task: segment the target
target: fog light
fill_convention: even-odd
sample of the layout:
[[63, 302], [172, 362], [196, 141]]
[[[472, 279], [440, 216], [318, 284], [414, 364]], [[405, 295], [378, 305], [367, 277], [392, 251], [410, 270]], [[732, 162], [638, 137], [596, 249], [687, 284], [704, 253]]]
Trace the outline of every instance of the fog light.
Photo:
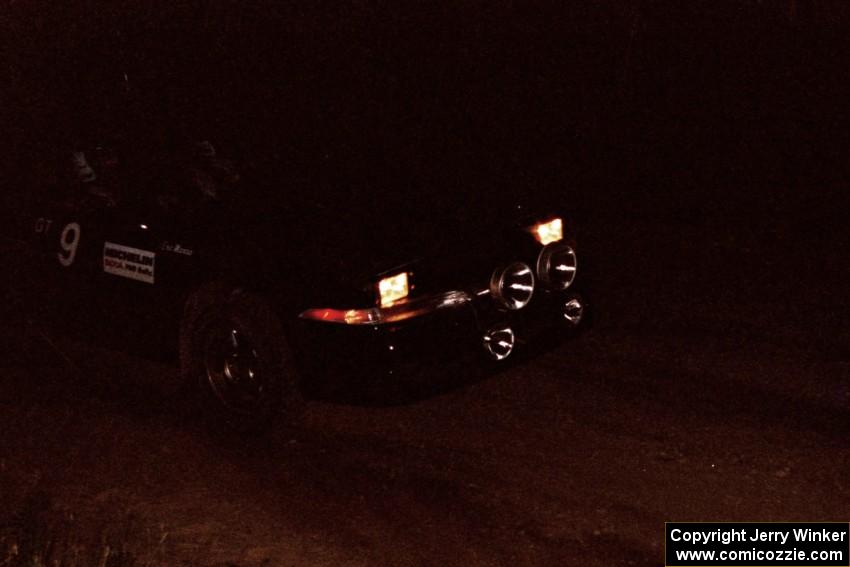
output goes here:
[[484, 333], [482, 340], [485, 351], [490, 358], [494, 360], [499, 361], [506, 359], [512, 352], [516, 343], [514, 331], [509, 327], [500, 327], [491, 329]]
[[562, 315], [567, 324], [574, 327], [579, 325], [582, 319], [584, 311], [584, 306], [580, 299], [574, 297], [566, 300], [562, 306]]
[[502, 269], [497, 269], [491, 277], [490, 290], [493, 297], [503, 306], [512, 310], [517, 310], [526, 306], [532, 298], [535, 286], [534, 274], [531, 268], [523, 262], [515, 262]]
[[556, 290], [565, 290], [572, 284], [575, 278], [577, 269], [577, 258], [574, 249], [565, 243], [556, 243], [545, 246], [541, 251], [537, 261], [537, 276], [545, 287]]
[[408, 276], [407, 272], [403, 272], [380, 280], [378, 284], [379, 298], [381, 307], [386, 307], [391, 305], [395, 302], [406, 297], [409, 293]]
[[556, 218], [544, 223], [540, 223], [533, 228], [533, 233], [536, 239], [543, 245], [545, 245], [562, 240], [563, 236], [563, 223], [561, 218]]

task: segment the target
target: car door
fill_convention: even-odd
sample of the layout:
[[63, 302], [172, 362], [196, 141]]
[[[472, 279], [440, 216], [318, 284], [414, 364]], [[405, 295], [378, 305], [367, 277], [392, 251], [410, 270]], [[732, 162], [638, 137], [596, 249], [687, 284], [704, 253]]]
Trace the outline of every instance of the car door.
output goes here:
[[8, 283], [25, 291], [35, 305], [26, 306], [31, 310], [53, 311], [74, 302], [74, 298], [90, 281], [96, 270], [98, 239], [110, 213], [110, 202], [90, 194], [81, 186], [62, 183], [48, 177], [16, 187], [7, 193], [1, 225], [4, 244], [4, 261], [7, 271], [14, 272], [16, 280]]
[[100, 319], [98, 323], [113, 338], [124, 338], [136, 345], [175, 348], [184, 298], [204, 278], [197, 219], [188, 208], [162, 201], [165, 185], [173, 180], [154, 178], [149, 181], [140, 180], [141, 192], [115, 207], [102, 225], [95, 244], [94, 270], [88, 273], [91, 280], [88, 290], [94, 294], [89, 303]]

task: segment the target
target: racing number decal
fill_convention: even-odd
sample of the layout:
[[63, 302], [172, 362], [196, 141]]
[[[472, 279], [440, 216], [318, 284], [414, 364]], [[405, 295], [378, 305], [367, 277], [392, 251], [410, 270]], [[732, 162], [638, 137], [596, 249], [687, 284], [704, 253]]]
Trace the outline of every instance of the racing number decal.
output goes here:
[[80, 239], [81, 230], [79, 223], [74, 222], [66, 224], [60, 236], [59, 242], [61, 250], [57, 254], [58, 261], [64, 267], [70, 267], [74, 262]]
[[53, 222], [53, 220], [42, 217], [39, 217], [35, 223], [34, 230], [36, 234], [46, 234], [48, 233]]
[[[79, 245], [81, 234], [81, 228], [78, 222], [66, 223], [62, 230], [59, 239], [59, 246], [61, 250], [57, 254], [57, 258], [61, 266], [68, 268], [74, 263]], [[51, 229], [54, 223], [53, 219], [42, 217], [38, 217], [35, 221], [33, 229], [36, 234], [47, 240], [51, 240]]]

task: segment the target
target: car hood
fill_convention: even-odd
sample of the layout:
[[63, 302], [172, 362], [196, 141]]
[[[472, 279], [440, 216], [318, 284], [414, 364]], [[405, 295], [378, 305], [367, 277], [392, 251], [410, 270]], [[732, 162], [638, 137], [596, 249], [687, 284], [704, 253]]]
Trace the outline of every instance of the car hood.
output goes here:
[[568, 197], [544, 177], [527, 168], [521, 168], [502, 156], [447, 152], [405, 152], [396, 147], [390, 151], [375, 143], [357, 147], [324, 149], [309, 168], [300, 168], [301, 174], [279, 174], [276, 179], [299, 180], [272, 187], [257, 204], [257, 216], [263, 219], [266, 246], [271, 244], [269, 253], [282, 265], [295, 266], [306, 277], [357, 290], [368, 286], [380, 274], [418, 262], [463, 260], [499, 246], [506, 233], [563, 206]]

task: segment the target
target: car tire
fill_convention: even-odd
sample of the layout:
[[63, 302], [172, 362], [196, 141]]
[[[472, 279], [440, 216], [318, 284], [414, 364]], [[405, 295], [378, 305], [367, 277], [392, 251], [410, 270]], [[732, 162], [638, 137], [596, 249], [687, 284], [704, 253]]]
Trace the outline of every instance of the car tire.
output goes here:
[[180, 331], [180, 364], [183, 383], [194, 388], [202, 417], [214, 427], [223, 426], [244, 433], [266, 431], [276, 418], [291, 423], [299, 416], [303, 405], [294, 360], [278, 318], [267, 302], [257, 295], [223, 284], [216, 283], [203, 286], [187, 300]]

